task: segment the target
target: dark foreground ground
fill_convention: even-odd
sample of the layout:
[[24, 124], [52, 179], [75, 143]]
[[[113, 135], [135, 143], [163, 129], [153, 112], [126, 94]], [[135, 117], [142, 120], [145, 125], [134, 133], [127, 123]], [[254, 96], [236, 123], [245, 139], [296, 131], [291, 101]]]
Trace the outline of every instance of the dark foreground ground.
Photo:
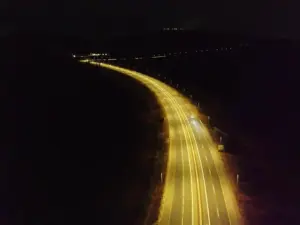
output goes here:
[[151, 189], [156, 151], [162, 147], [156, 137], [160, 130], [159, 124], [149, 123], [149, 114], [156, 106], [154, 99], [145, 88], [133, 81], [120, 75], [97, 68], [77, 63], [67, 56], [42, 40], [21, 37], [7, 42], [2, 53], [0, 90], [2, 99], [1, 110], [4, 115], [1, 125], [5, 135], [1, 141], [1, 206], [0, 223], [4, 225], [39, 224], [60, 224], [64, 225], [95, 224], [141, 224], [146, 215]]
[[[300, 181], [298, 175], [300, 171], [299, 162], [300, 158], [299, 147], [299, 128], [300, 124], [298, 99], [300, 95], [299, 88], [299, 61], [300, 57], [298, 45], [283, 41], [259, 41], [250, 43], [248, 47], [234, 48], [230, 51], [210, 51], [206, 53], [197, 53], [193, 52], [180, 57], [169, 57], [161, 59], [133, 60], [126, 62], [117, 62], [127, 67], [149, 74], [170, 84], [178, 83], [181, 91], [187, 95], [192, 95], [194, 101], [200, 102], [201, 110], [212, 118], [212, 124], [220, 128], [230, 135], [226, 144], [227, 151], [238, 156], [238, 164], [240, 176], [240, 190], [251, 199], [250, 204], [246, 203], [246, 214], [249, 224], [300, 224], [297, 211], [300, 207], [299, 189]], [[180, 41], [177, 46], [172, 52], [180, 51]]]

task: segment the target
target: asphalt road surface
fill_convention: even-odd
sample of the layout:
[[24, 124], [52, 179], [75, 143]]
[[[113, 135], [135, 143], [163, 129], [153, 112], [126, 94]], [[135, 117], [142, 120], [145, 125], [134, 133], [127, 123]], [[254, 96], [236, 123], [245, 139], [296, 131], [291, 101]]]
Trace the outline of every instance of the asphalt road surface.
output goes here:
[[107, 64], [94, 62], [89, 63], [110, 69], [131, 77], [137, 80], [145, 85], [154, 92], [162, 106], [168, 123], [169, 142], [167, 172], [165, 178], [165, 184], [158, 222], [158, 224], [167, 225], [234, 225], [241, 224], [241, 220], [236, 199], [233, 192], [232, 186], [224, 170], [224, 166], [215, 145], [212, 140], [207, 129], [200, 120], [197, 108], [191, 104], [189, 100], [182, 95], [175, 89], [158, 80], [143, 74], [123, 68]]

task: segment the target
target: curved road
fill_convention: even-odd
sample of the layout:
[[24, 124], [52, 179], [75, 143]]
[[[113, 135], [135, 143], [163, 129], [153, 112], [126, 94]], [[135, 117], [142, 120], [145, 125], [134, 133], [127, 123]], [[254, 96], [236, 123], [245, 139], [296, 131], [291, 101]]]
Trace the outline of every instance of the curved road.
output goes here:
[[93, 62], [89, 63], [107, 68], [127, 75], [141, 82], [155, 93], [164, 110], [165, 116], [167, 120], [169, 132], [169, 154], [165, 184], [159, 218], [157, 224], [168, 225], [236, 225], [241, 224], [241, 220], [235, 196], [231, 185], [224, 171], [223, 165], [216, 148], [205, 126], [201, 123], [197, 109], [192, 105], [188, 99], [181, 95], [178, 91], [158, 80], [146, 75], [126, 69], [108, 64]]

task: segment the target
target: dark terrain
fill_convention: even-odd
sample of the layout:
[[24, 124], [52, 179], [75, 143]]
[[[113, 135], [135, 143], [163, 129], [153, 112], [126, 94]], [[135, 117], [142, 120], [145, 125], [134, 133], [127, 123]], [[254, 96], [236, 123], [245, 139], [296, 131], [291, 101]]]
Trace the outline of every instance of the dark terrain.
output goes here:
[[70, 57], [69, 46], [50, 37], [31, 35], [12, 36], [2, 41], [1, 74], [1, 90], [3, 120], [1, 126], [5, 134], [1, 142], [1, 215], [0, 224], [64, 224], [141, 224], [146, 215], [152, 184], [154, 169], [154, 157], [162, 146], [156, 137], [161, 128], [159, 124], [150, 122], [149, 118], [155, 121], [155, 116], [149, 117], [150, 111], [157, 108], [155, 100], [148, 90], [134, 81], [120, 75], [98, 68], [78, 63]]

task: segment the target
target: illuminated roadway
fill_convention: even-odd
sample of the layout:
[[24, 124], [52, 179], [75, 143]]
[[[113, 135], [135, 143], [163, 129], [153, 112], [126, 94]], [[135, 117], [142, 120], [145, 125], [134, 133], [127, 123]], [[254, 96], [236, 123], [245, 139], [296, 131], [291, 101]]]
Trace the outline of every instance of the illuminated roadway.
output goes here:
[[131, 77], [137, 80], [149, 88], [156, 96], [163, 109], [167, 124], [169, 137], [168, 159], [167, 170], [165, 178], [165, 184], [157, 224], [168, 225], [235, 225], [242, 224], [236, 199], [232, 187], [224, 170], [224, 166], [215, 145], [212, 140], [207, 129], [200, 120], [197, 108], [190, 103], [190, 101], [173, 88], [158, 80], [144, 74], [108, 64], [93, 62], [89, 63], [116, 71]]

